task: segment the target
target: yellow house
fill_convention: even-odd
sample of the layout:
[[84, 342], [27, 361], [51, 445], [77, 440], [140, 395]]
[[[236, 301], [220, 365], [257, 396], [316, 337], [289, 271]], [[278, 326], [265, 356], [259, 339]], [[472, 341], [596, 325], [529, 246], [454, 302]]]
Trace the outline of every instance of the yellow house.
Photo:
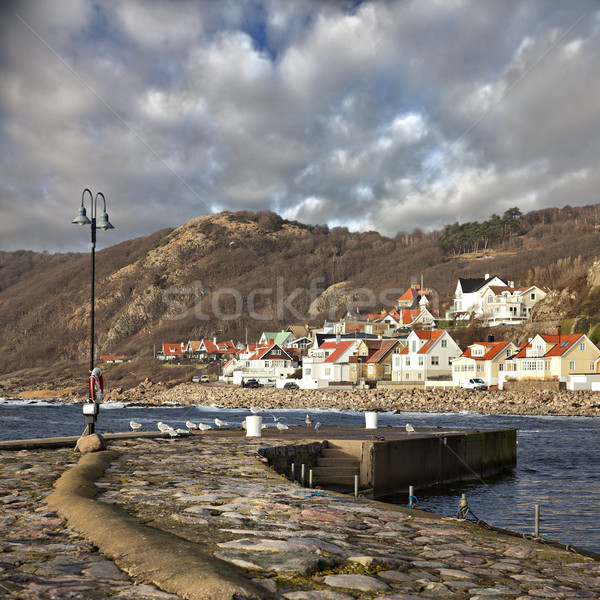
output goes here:
[[512, 358], [518, 349], [512, 342], [506, 341], [499, 342], [481, 342], [470, 345], [462, 355], [452, 361], [452, 378], [457, 385], [462, 378], [477, 377], [483, 379], [488, 386], [498, 385], [499, 380], [506, 368], [506, 362]]
[[569, 375], [576, 374], [597, 373], [597, 362], [600, 357], [600, 351], [592, 341], [584, 334], [562, 334], [558, 328], [555, 334], [538, 334], [525, 345], [521, 349], [514, 358], [514, 363], [516, 367], [514, 374], [519, 381], [535, 380], [550, 380], [567, 381]]

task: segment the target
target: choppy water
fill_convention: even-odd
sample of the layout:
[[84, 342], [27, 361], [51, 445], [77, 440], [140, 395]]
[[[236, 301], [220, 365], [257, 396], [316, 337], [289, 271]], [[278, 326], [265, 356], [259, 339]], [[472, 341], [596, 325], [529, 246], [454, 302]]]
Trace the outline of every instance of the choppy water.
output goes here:
[[[485, 415], [470, 413], [445, 414], [433, 413], [379, 413], [379, 425], [404, 427], [407, 421], [416, 427], [513, 428], [518, 430], [518, 463], [516, 468], [505, 475], [484, 481], [437, 487], [416, 491], [420, 506], [441, 514], [455, 515], [461, 494], [466, 493], [472, 513], [490, 524], [523, 533], [534, 533], [534, 505], [539, 503], [541, 513], [540, 534], [547, 538], [600, 553], [600, 458], [598, 450], [600, 435], [600, 419], [579, 417], [541, 417]], [[81, 405], [30, 403], [12, 403], [0, 400], [0, 441], [44, 437], [80, 435], [85, 426]], [[98, 432], [130, 430], [128, 423], [132, 419], [141, 422], [148, 429], [155, 429], [158, 420], [183, 429], [186, 420], [211, 424], [216, 416], [238, 427], [249, 413], [245, 410], [231, 410], [214, 407], [129, 407], [122, 405], [103, 405], [96, 428]], [[314, 418], [326, 425], [365, 425], [364, 414], [351, 411], [310, 411]], [[303, 424], [306, 409], [266, 412], [264, 422], [272, 424], [270, 414], [283, 418], [288, 425]], [[407, 498], [399, 497], [391, 500], [405, 505]]]

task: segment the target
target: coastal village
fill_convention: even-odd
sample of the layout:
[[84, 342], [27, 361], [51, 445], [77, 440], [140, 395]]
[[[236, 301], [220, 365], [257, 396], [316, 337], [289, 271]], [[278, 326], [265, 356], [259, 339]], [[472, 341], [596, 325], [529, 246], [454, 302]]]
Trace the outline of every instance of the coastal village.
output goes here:
[[[276, 332], [263, 332], [257, 343], [212, 339], [163, 342], [155, 358], [169, 363], [211, 366], [212, 378], [204, 377], [205, 382], [216, 378], [225, 383], [243, 386], [252, 381], [254, 385], [305, 389], [422, 388], [464, 388], [511, 389], [525, 382], [545, 382], [557, 389], [600, 391], [600, 350], [586, 334], [563, 332], [559, 326], [550, 333], [539, 332], [518, 345], [491, 335], [464, 348], [460, 348], [447, 329], [438, 328], [440, 317], [436, 292], [419, 284], [413, 284], [398, 298], [394, 307], [375, 314], [349, 310], [339, 321], [325, 322], [321, 328], [293, 325]], [[492, 274], [479, 278], [459, 278], [452, 307], [444, 316], [444, 322], [460, 326], [477, 319], [489, 327], [505, 325], [518, 327], [531, 321], [533, 307], [549, 293], [549, 289], [533, 285], [517, 288], [512, 283]], [[127, 356], [103, 356], [104, 362], [120, 362], [128, 360]]]

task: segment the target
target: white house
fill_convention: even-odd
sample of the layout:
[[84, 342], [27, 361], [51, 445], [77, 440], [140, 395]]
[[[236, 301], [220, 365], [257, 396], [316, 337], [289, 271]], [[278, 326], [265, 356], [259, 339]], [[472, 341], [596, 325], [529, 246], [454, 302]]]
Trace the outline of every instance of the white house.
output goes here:
[[301, 388], [317, 388], [326, 387], [333, 382], [350, 381], [349, 357], [356, 353], [359, 342], [355, 340], [349, 340], [337, 341], [331, 340], [323, 343], [317, 348], [310, 348], [302, 363], [302, 378], [297, 382]]
[[426, 379], [445, 377], [450, 377], [452, 372], [452, 360], [462, 354], [461, 349], [447, 331], [443, 330], [437, 331], [417, 331], [410, 332], [407, 339], [407, 345], [394, 355], [392, 366], [392, 381], [407, 383], [424, 383]]
[[270, 384], [275, 385], [275, 380], [284, 379], [295, 372], [298, 367], [297, 359], [292, 351], [284, 349], [274, 342], [266, 345], [251, 345], [245, 351], [240, 353], [239, 358], [230, 360], [223, 368], [223, 377], [232, 381], [233, 384], [239, 385], [244, 381], [251, 378], [256, 379], [262, 384]]
[[533, 286], [515, 288], [513, 281], [507, 282], [496, 276], [491, 277], [487, 273], [484, 278], [459, 278], [455, 292], [453, 308], [447, 312], [446, 318], [457, 320], [469, 320], [473, 318], [482, 318], [491, 326], [502, 324], [520, 324], [529, 318], [534, 305], [545, 297], [549, 290]]
[[533, 306], [547, 295], [547, 290], [532, 286], [521, 288], [516, 288], [512, 286], [499, 286], [486, 284], [481, 290], [483, 317], [489, 326], [504, 324], [516, 324], [521, 323], [530, 317]]

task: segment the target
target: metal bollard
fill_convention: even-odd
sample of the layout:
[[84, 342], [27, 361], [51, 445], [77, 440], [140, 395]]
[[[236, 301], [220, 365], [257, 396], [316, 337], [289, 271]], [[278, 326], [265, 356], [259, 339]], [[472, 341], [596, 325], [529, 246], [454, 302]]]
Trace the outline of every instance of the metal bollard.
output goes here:
[[414, 504], [413, 500], [414, 498], [414, 488], [411, 484], [411, 486], [409, 486], [409, 499], [408, 506], [409, 508], [413, 508]]
[[358, 497], [359, 480], [359, 476], [355, 474], [354, 479], [354, 496], [357, 497]]
[[534, 505], [534, 535], [536, 538], [539, 537], [539, 533], [540, 513], [540, 507], [538, 504]]
[[291, 465], [291, 481], [294, 482], [295, 482], [295, 463], [292, 462]]
[[305, 487], [305, 464], [301, 464], [301, 483], [302, 487]]
[[312, 489], [313, 487], [313, 470], [311, 469], [309, 469], [309, 488]]

